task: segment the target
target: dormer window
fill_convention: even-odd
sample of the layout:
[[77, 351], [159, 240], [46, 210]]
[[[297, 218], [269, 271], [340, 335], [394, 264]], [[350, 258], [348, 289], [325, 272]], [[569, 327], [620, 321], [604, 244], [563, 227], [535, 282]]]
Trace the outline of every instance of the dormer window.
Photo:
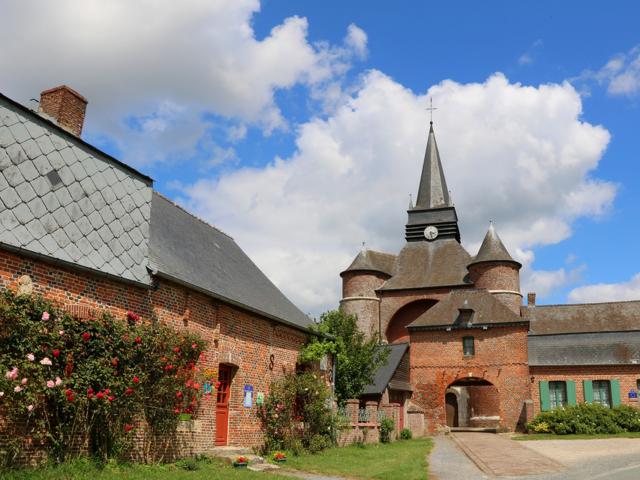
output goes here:
[[459, 312], [454, 324], [459, 327], [469, 327], [473, 324], [474, 310], [470, 309], [459, 309]]

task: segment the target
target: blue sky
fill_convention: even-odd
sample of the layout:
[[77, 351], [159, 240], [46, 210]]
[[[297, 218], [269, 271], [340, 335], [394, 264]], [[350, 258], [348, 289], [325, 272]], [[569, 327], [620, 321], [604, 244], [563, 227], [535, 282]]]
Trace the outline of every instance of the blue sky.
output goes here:
[[0, 54], [0, 92], [25, 103], [43, 89], [65, 82], [90, 99], [84, 138], [155, 178], [156, 188], [231, 234], [278, 286], [306, 311], [315, 314], [338, 304], [339, 274], [365, 241], [370, 248], [396, 252], [402, 245], [408, 193], [415, 193], [426, 137], [428, 97], [434, 97], [436, 133], [445, 170], [461, 222], [464, 245], [474, 254], [491, 218], [512, 253], [523, 263], [523, 290], [536, 290], [544, 303], [640, 298], [640, 255], [636, 246], [640, 230], [637, 208], [640, 200], [638, 119], [640, 92], [640, 4], [628, 1], [605, 6], [595, 2], [360, 2], [310, 2], [265, 0], [158, 2], [152, 0], [72, 3], [1, 0], [0, 39], [6, 47]]

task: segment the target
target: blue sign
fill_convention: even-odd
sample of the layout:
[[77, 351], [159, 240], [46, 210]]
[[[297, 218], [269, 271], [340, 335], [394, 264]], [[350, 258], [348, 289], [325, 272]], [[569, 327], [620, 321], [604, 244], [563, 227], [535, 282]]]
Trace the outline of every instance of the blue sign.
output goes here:
[[638, 392], [632, 389], [629, 392], [628, 397], [631, 399], [637, 399], [638, 397]]
[[247, 408], [251, 408], [253, 403], [253, 386], [249, 385], [245, 385], [244, 388], [243, 406]]
[[205, 395], [210, 395], [212, 392], [212, 387], [211, 383], [207, 381], [203, 385], [203, 391]]

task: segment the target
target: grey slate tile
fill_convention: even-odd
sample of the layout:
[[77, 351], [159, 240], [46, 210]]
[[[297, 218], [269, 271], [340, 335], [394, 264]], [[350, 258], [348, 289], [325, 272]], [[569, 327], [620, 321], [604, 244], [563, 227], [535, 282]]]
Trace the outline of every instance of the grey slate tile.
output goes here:
[[40, 175], [44, 175], [53, 169], [47, 157], [43, 154], [42, 154], [33, 159], [33, 164], [37, 170]]
[[2, 116], [1, 114], [0, 119], [5, 126], [10, 126], [16, 123], [20, 122], [20, 120], [17, 114], [16, 113], [6, 109], [2, 109]]
[[4, 149], [0, 149], [0, 171], [10, 166], [12, 163], [8, 155]]
[[72, 243], [67, 246], [65, 250], [70, 257], [71, 257], [74, 262], [78, 262], [84, 255], [74, 243]]
[[41, 155], [41, 151], [35, 140], [30, 139], [25, 142], [21, 144], [21, 146], [28, 158], [32, 160]]
[[45, 229], [50, 235], [58, 229], [59, 227], [55, 219], [52, 214], [46, 214], [41, 218], [40, 219]]
[[103, 226], [103, 222], [102, 218], [98, 212], [97, 211], [93, 211], [87, 218], [95, 230], [96, 230]]
[[43, 196], [42, 195], [42, 200], [46, 207], [49, 212], [53, 212], [54, 211], [61, 206], [55, 193], [54, 193], [50, 191]]
[[72, 202], [72, 200], [71, 196], [70, 196], [67, 188], [61, 187], [63, 188], [58, 188], [55, 190], [55, 194], [61, 206], [65, 207], [66, 206]]
[[0, 126], [0, 147], [5, 148], [6, 148], [15, 143], [17, 142], [11, 133], [11, 132], [9, 128], [5, 126]]
[[39, 196], [43, 196], [47, 193], [51, 191], [51, 185], [49, 181], [44, 177], [38, 177], [31, 182], [31, 185]]
[[11, 187], [15, 187], [20, 184], [24, 182], [24, 178], [21, 173], [17, 166], [11, 165], [3, 170], [2, 173], [5, 178]]
[[1, 193], [4, 189], [9, 187], [9, 185], [3, 175], [0, 174], [0, 191]]
[[28, 229], [35, 239], [40, 239], [46, 235], [47, 235], [47, 232], [39, 219], [34, 219], [25, 225], [27, 229]]
[[72, 223], [76, 223], [78, 222], [80, 218], [84, 218], [84, 215], [82, 211], [77, 203], [71, 203], [67, 209], [67, 212], [72, 221]]
[[69, 186], [75, 182], [75, 179], [69, 167], [65, 165], [57, 171], [65, 186], [69, 187]]
[[94, 230], [94, 229], [90, 222], [86, 216], [83, 216], [76, 221], [75, 224], [82, 233], [85, 236], [89, 234], [90, 232]]
[[57, 151], [54, 151], [47, 155], [47, 157], [51, 165], [54, 169], [59, 170], [65, 166], [65, 163], [62, 157]]
[[111, 209], [107, 204], [103, 209], [101, 209], [99, 213], [102, 217], [104, 222], [108, 225], [115, 221], [116, 219]]
[[68, 188], [69, 193], [71, 197], [74, 201], [76, 203], [81, 199], [86, 196], [84, 191], [82, 187], [78, 182], [73, 182]]
[[43, 247], [43, 253], [54, 256], [53, 255], [59, 248], [54, 238], [50, 235], [46, 235], [40, 239], [40, 242]]
[[86, 178], [87, 174], [81, 163], [82, 162], [77, 161], [76, 163], [72, 164], [70, 168], [76, 180], [79, 182]]
[[19, 224], [19, 225], [15, 227], [12, 233], [14, 234], [18, 241], [18, 246], [23, 247], [27, 244], [33, 240], [32, 234], [28, 231], [24, 225]]
[[27, 159], [27, 157], [19, 143], [16, 143], [6, 148], [6, 152], [9, 157], [14, 165], [19, 165]]
[[28, 121], [24, 123], [25, 128], [28, 130], [29, 134], [32, 139], [37, 139], [42, 136], [46, 135], [46, 131], [41, 126], [34, 122], [32, 122]]
[[99, 190], [90, 195], [89, 198], [93, 205], [96, 210], [101, 210], [106, 204]]
[[66, 209], [61, 207], [56, 210], [52, 214], [56, 221], [59, 227], [63, 228], [68, 224], [71, 222], [71, 218], [69, 216], [66, 211]]
[[107, 205], [115, 201], [117, 197], [115, 195], [112, 188], [108, 186], [103, 189], [102, 189], [100, 193], [101, 193]]
[[34, 197], [28, 204], [29, 209], [30, 209], [34, 216], [34, 217], [39, 219], [47, 213], [47, 209], [43, 201], [38, 197]]
[[70, 243], [70, 240], [62, 228], [57, 228], [52, 234], [53, 237], [56, 242], [60, 248], [64, 250]]
[[80, 184], [87, 196], [89, 196], [95, 192], [97, 190], [94, 183], [90, 177], [87, 177], [81, 181]]
[[14, 188], [6, 188], [2, 193], [0, 199], [4, 205], [8, 209], [12, 209], [22, 202]]
[[45, 135], [38, 138], [37, 138], [36, 142], [38, 145], [42, 153], [47, 156], [52, 153], [55, 149], [48, 135]]
[[15, 188], [15, 190], [22, 201], [22, 202], [27, 203], [33, 199], [37, 197], [37, 196], [34, 190], [28, 182], [23, 182]]
[[71, 241], [71, 242], [75, 244], [77, 242], [84, 236], [77, 226], [73, 223], [69, 223], [64, 229], [65, 232]]
[[20, 224], [24, 225], [32, 220], [34, 217], [31, 211], [28, 206], [24, 203], [19, 203], [14, 209], [13, 207], [13, 212], [18, 220]]
[[0, 212], [0, 225], [2, 226], [2, 230], [12, 231], [16, 227], [19, 225], [19, 222], [12, 210], [8, 209], [5, 209]]
[[31, 137], [28, 131], [22, 123], [15, 123], [9, 127], [12, 134], [18, 143], [21, 143], [26, 141]]
[[21, 163], [18, 167], [21, 173], [25, 179], [29, 182], [33, 181], [36, 177], [40, 176], [37, 170], [34, 165], [32, 161], [26, 161]]
[[114, 237], [111, 231], [108, 227], [107, 225], [103, 225], [102, 227], [97, 230], [97, 232], [100, 236], [105, 244], [107, 243], [114, 238]]

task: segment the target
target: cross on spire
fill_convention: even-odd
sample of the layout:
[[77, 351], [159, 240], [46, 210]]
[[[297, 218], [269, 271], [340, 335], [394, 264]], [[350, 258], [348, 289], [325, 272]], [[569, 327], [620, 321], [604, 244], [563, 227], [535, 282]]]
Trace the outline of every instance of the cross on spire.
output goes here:
[[430, 112], [430, 123], [432, 126], [433, 122], [433, 111], [438, 109], [437, 107], [433, 107], [433, 103], [432, 98], [431, 96], [429, 100], [430, 102], [430, 106], [425, 109], [426, 110]]

